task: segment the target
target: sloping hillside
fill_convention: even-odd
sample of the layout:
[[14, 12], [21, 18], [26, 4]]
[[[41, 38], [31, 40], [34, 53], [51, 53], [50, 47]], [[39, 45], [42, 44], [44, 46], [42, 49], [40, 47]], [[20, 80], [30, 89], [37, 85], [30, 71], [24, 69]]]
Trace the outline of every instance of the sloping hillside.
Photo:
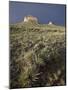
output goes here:
[[11, 88], [34, 87], [54, 86], [59, 85], [65, 85], [65, 61], [66, 55], [65, 48], [66, 50], [65, 39], [65, 27], [61, 26], [59, 26], [52, 24], [51, 25], [45, 24], [39, 24], [34, 22], [30, 22], [26, 23], [27, 22], [22, 22], [14, 25], [10, 25], [10, 88]]

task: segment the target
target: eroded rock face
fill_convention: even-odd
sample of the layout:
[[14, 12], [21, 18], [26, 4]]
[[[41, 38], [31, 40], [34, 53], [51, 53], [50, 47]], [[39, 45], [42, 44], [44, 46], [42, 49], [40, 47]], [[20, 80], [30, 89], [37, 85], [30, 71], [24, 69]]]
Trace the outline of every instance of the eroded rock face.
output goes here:
[[24, 22], [35, 21], [33, 22], [38, 22], [38, 19], [36, 17], [29, 15], [30, 16], [25, 16], [24, 18]]

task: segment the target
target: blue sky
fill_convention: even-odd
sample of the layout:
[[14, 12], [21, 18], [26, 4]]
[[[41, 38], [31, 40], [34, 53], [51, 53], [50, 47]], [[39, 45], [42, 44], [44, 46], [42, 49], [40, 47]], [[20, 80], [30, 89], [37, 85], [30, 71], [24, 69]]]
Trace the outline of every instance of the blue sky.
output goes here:
[[60, 5], [56, 4], [48, 4], [40, 3], [42, 4], [38, 3], [34, 3], [20, 2], [10, 1], [9, 4], [9, 23], [11, 24], [16, 23], [22, 21], [24, 17], [28, 15], [32, 15], [38, 18], [39, 23], [44, 23], [45, 24], [49, 22], [50, 21], [51, 21], [56, 24], [61, 25], [65, 25], [65, 23], [66, 11], [65, 13], [66, 9], [65, 11], [66, 7], [67, 6], [63, 5], [58, 4]]

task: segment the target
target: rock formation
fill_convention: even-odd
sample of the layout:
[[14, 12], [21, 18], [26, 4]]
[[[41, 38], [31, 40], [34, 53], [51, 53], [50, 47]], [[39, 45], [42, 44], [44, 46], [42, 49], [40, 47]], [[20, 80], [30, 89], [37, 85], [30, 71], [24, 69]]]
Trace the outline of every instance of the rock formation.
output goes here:
[[53, 24], [50, 20], [48, 24], [51, 25]]
[[35, 21], [33, 22], [38, 22], [38, 19], [36, 17], [29, 15], [30, 16], [25, 16], [24, 18], [24, 22], [26, 22], [33, 21], [31, 22]]

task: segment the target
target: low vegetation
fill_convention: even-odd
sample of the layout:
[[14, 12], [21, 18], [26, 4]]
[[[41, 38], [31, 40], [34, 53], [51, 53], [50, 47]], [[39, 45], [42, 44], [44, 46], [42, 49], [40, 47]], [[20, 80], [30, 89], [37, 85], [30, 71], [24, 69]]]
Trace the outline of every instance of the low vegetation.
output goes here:
[[23, 23], [23, 24], [10, 25], [10, 88], [23, 88], [38, 87], [53, 86], [57, 86], [64, 85], [66, 84], [65, 75], [65, 66], [66, 54], [65, 31], [65, 27], [61, 26], [53, 25], [54, 24], [50, 25], [44, 24]]

